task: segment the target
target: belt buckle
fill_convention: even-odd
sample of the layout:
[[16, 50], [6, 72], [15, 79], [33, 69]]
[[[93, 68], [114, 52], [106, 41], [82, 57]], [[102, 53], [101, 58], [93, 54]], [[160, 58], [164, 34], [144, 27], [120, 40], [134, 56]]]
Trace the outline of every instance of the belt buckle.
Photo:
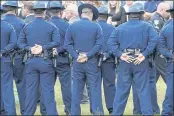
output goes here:
[[139, 54], [140, 53], [140, 49], [135, 49], [135, 54]]
[[80, 52], [79, 54], [81, 55], [86, 54], [88, 53], [86, 52]]

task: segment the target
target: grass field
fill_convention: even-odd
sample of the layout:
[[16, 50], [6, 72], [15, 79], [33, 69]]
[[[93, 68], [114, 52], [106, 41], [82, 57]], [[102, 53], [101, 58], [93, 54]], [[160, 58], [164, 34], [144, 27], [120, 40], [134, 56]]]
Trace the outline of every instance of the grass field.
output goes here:
[[[56, 84], [55, 89], [55, 93], [57, 104], [57, 108], [59, 115], [65, 115], [64, 110], [64, 106], [62, 100], [60, 85], [59, 81], [57, 81]], [[157, 90], [158, 102], [161, 110], [163, 100], [164, 98], [166, 87], [166, 86], [162, 79], [160, 78], [157, 84]], [[128, 115], [134, 114], [132, 113], [133, 109], [133, 106], [132, 93], [131, 91], [129, 98], [125, 111], [125, 115], [126, 115], [130, 114]], [[82, 115], [90, 115], [89, 106], [89, 104], [83, 104], [85, 105], [81, 105], [82, 113]], [[17, 114], [20, 115], [19, 106], [18, 98], [17, 97], [16, 89], [15, 87], [15, 92], [16, 104]], [[104, 111], [105, 115], [108, 115], [108, 112], [105, 105], [104, 94], [102, 94], [103, 104]], [[35, 114], [36, 115], [40, 115], [40, 111], [39, 106], [38, 104], [37, 110]]]

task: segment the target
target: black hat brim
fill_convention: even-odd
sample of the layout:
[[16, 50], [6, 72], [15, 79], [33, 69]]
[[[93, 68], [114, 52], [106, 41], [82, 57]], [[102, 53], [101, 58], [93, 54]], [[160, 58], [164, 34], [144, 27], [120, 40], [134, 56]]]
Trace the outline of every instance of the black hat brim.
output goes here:
[[98, 18], [99, 14], [98, 10], [97, 9], [97, 8], [90, 4], [83, 4], [78, 7], [78, 12], [81, 17], [82, 11], [84, 8], [88, 8], [92, 9], [93, 15], [93, 20], [96, 20]]
[[17, 9], [22, 8], [22, 7], [9, 5], [3, 5], [3, 7], [12, 7]]
[[64, 10], [66, 8], [64, 7], [52, 7], [47, 9], [57, 9]]
[[46, 10], [46, 8], [32, 8], [32, 10]]

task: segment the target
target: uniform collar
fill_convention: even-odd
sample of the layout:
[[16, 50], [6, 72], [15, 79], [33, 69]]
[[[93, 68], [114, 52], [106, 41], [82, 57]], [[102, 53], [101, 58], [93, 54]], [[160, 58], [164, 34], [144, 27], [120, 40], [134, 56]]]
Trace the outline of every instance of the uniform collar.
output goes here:
[[87, 18], [81, 18], [81, 20], [88, 20], [89, 22], [89, 19]]
[[34, 16], [34, 13], [30, 14], [29, 14], [25, 17]]
[[35, 17], [36, 20], [44, 20], [44, 18], [42, 17]]
[[106, 21], [104, 20], [98, 20], [98, 22], [106, 23]]
[[52, 16], [51, 19], [62, 19], [60, 17], [56, 16]]
[[140, 19], [129, 19], [130, 22], [135, 22], [140, 21]]
[[12, 14], [6, 14], [3, 16], [7, 17], [5, 16], [10, 17], [16, 17], [16, 15]]

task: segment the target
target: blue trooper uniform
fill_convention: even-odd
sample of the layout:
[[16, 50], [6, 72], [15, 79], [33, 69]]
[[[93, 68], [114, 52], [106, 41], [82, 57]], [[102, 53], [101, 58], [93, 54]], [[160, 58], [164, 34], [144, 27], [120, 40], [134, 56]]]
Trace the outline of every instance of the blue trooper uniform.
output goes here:
[[[173, 80], [174, 82], [173, 77], [174, 75], [173, 74], [174, 72], [173, 71], [174, 55], [173, 36], [174, 38], [173, 33], [173, 18], [172, 18], [165, 27], [161, 30], [160, 35], [160, 41], [159, 50], [162, 55], [165, 55], [163, 56], [167, 59], [166, 72], [167, 70], [166, 80], [166, 84], [167, 86], [165, 98], [163, 102], [162, 109], [163, 107], [162, 114], [163, 115], [172, 115], [174, 113], [173, 108], [174, 108], [173, 105], [173, 91], [174, 93], [173, 84]], [[174, 11], [174, 9], [172, 8], [166, 11], [173, 13]]]
[[[159, 52], [158, 47], [158, 43], [152, 57], [154, 58], [154, 60], [153, 65], [149, 68], [151, 68], [150, 71], [150, 79], [151, 93], [152, 105], [154, 114], [160, 114], [160, 109], [158, 105], [157, 98], [156, 83], [158, 80], [160, 76], [160, 74], [163, 79], [165, 83], [166, 69], [166, 62], [164, 58], [163, 58]], [[165, 23], [165, 19], [158, 13], [156, 12], [151, 18], [149, 23], [151, 23], [158, 33], [159, 33]], [[133, 110], [134, 114], [141, 114], [141, 110], [139, 104], [139, 99], [138, 101], [137, 97], [138, 99], [137, 94], [134, 90], [133, 93], [133, 98], [134, 104], [134, 108]]]
[[[138, 52], [142, 53], [145, 58], [145, 60], [138, 65], [134, 65], [133, 63], [128, 63], [120, 59], [119, 61], [118, 70], [118, 75], [117, 80], [115, 97], [113, 107], [113, 115], [123, 115], [126, 104], [129, 94], [131, 86], [133, 84], [134, 88], [138, 95], [138, 99], [140, 100], [140, 105], [141, 111], [143, 115], [153, 115], [151, 100], [151, 98], [149, 90], [149, 64], [148, 57], [150, 53], [152, 53], [157, 43], [158, 37], [158, 35], [153, 27], [148, 23], [138, 19], [132, 19], [130, 18], [128, 22], [124, 23], [114, 30], [108, 41], [109, 48], [112, 53], [117, 57], [121, 57], [122, 53], [129, 52], [131, 56], [135, 57], [134, 53]], [[135, 3], [135, 4], [131, 6], [128, 13], [126, 13], [130, 15], [135, 13], [138, 15], [137, 13], [143, 13], [141, 10], [143, 9], [143, 5], [139, 3]]]
[[144, 3], [144, 8], [145, 12], [147, 12], [152, 13], [156, 11], [158, 4], [159, 4], [164, 0], [149, 0]]
[[[86, 81], [85, 77], [88, 80], [90, 88], [90, 99], [92, 103], [91, 106], [92, 112], [94, 115], [99, 114], [103, 114], [102, 100], [101, 97], [101, 78], [100, 71], [97, 66], [97, 57], [96, 55], [100, 52], [103, 42], [103, 35], [101, 27], [97, 24], [91, 21], [90, 21], [86, 18], [82, 18], [80, 19], [82, 20], [74, 22], [72, 25], [71, 24], [67, 30], [64, 44], [66, 49], [70, 54], [73, 58], [73, 62], [72, 64], [73, 70], [72, 75], [73, 73], [73, 81], [71, 110], [71, 115], [80, 115], [81, 113], [80, 105], [81, 97], [84, 87]], [[78, 11], [81, 16], [82, 11], [83, 7], [92, 9], [93, 13], [93, 20], [96, 20], [98, 16], [98, 10], [93, 6], [89, 4], [83, 4], [78, 7]], [[82, 52], [87, 54], [88, 60], [87, 62], [81, 63], [77, 62], [77, 59], [79, 54], [77, 54]]]
[[[16, 115], [15, 101], [14, 99], [13, 82], [13, 70], [10, 54], [12, 50], [16, 47], [17, 40], [16, 33], [14, 29], [10, 24], [3, 20], [1, 20], [1, 51], [0, 55], [1, 61], [1, 106], [2, 106], [4, 111], [2, 115]], [[3, 10], [2, 6], [1, 8], [1, 12]]]
[[[60, 40], [61, 44], [60, 47], [57, 48], [57, 54], [58, 52], [56, 63], [57, 66], [55, 67], [56, 73], [57, 74], [56, 78], [56, 80], [58, 75], [60, 81], [62, 94], [63, 102], [65, 105], [65, 113], [68, 114], [70, 113], [71, 107], [71, 71], [69, 59], [69, 55], [63, 46], [64, 42], [65, 36], [66, 31], [69, 25], [68, 23], [63, 20], [60, 17], [54, 16], [53, 15], [49, 21], [55, 25], [59, 30], [60, 34]], [[62, 10], [63, 8], [59, 1], [53, 1], [49, 2], [47, 7], [48, 11], [49, 12], [53, 12], [56, 10]], [[54, 11], [52, 11], [53, 9]]]
[[[31, 22], [24, 27], [20, 34], [18, 41], [18, 45], [21, 49], [25, 49], [28, 53], [28, 59], [25, 63], [26, 67], [26, 93], [25, 110], [24, 115], [34, 115], [36, 109], [38, 96], [39, 86], [40, 86], [43, 97], [44, 104], [46, 108], [47, 115], [57, 115], [56, 103], [54, 93], [55, 73], [52, 62], [51, 57], [52, 48], [56, 47], [61, 44], [60, 43], [60, 35], [58, 30], [54, 25], [50, 23], [45, 21], [44, 18], [40, 17], [36, 17], [36, 19]], [[33, 8], [36, 13], [42, 13], [46, 10], [45, 6], [46, 5], [42, 2], [39, 1], [34, 4]], [[40, 54], [36, 54], [36, 55], [32, 54], [31, 49], [35, 44], [38, 44], [42, 46], [42, 51]]]
[[[22, 115], [24, 111], [25, 95], [26, 91], [25, 90], [25, 78], [24, 74], [25, 68], [23, 67], [25, 67], [23, 63], [23, 55], [21, 51], [20, 51], [18, 47], [16, 47], [15, 50], [14, 63], [13, 67], [14, 79], [16, 84], [18, 95], [20, 106], [20, 111]], [[19, 19], [16, 15], [10, 14], [6, 14], [5, 16], [4, 14], [3, 20], [4, 20], [9, 23], [13, 26], [16, 32], [17, 38], [19, 37], [20, 32], [24, 26], [25, 24], [23, 20]], [[8, 1], [3, 4], [4, 8], [9, 7], [14, 7], [14, 10], [18, 8], [19, 8], [19, 6], [17, 2], [18, 1]], [[7, 12], [8, 10], [8, 8], [7, 8]]]
[[[103, 32], [104, 40], [104, 44], [103, 44], [101, 52], [103, 56], [103, 61], [101, 67], [101, 76], [103, 79], [104, 92], [105, 98], [106, 106], [110, 114], [112, 113], [113, 109], [113, 105], [115, 93], [115, 80], [116, 76], [115, 69], [115, 57], [110, 55], [109, 52], [107, 44], [108, 40], [114, 29], [114, 26], [113, 26], [109, 24], [104, 20], [98, 20], [98, 23], [101, 27]], [[98, 8], [99, 14], [101, 16], [105, 16], [107, 17], [112, 14], [108, 14], [108, 8], [103, 6]]]
[[[166, 82], [165, 78], [166, 74], [166, 70], [165, 68], [166, 66], [166, 62], [164, 58], [163, 58], [159, 52], [158, 48], [158, 44], [156, 48], [155, 59], [156, 74], [156, 80], [157, 82], [160, 76], [160, 74], [163, 79], [165, 83]], [[164, 25], [166, 21], [165, 20], [159, 13], [155, 13], [151, 18], [151, 21], [154, 27], [158, 33], [160, 32]]]

